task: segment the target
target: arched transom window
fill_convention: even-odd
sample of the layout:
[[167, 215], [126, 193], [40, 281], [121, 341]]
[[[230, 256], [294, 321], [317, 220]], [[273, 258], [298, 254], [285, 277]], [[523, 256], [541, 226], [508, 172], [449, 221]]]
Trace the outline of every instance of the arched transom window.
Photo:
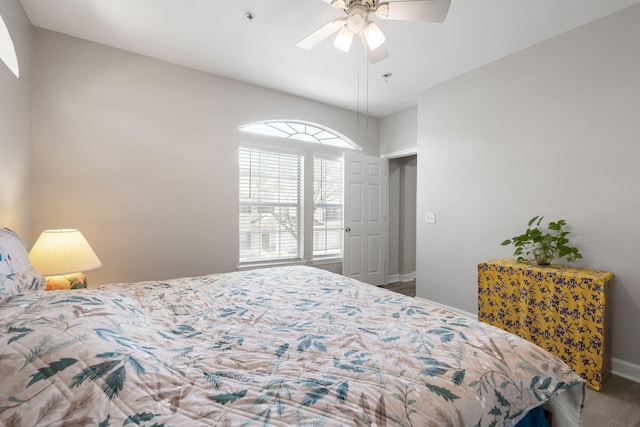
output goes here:
[[11, 38], [8, 29], [1, 15], [0, 18], [0, 60], [2, 60], [12, 72], [16, 77], [19, 77], [19, 66], [13, 42]]
[[258, 122], [241, 126], [239, 130], [253, 133], [271, 136], [294, 139], [301, 141], [357, 150], [362, 150], [362, 148], [348, 138], [335, 131], [319, 125], [300, 121], [278, 120], [271, 120]]

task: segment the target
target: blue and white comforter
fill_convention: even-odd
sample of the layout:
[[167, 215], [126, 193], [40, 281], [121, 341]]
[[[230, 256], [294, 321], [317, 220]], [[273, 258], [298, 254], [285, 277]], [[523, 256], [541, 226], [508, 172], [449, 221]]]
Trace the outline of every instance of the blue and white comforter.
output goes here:
[[90, 426], [188, 426], [209, 425], [232, 426], [490, 426], [511, 425], [531, 409], [548, 400], [569, 394], [574, 405], [567, 409], [578, 421], [585, 383], [560, 360], [532, 344], [497, 329], [414, 299], [319, 270], [305, 267], [286, 267], [153, 282], [110, 285], [94, 290], [25, 293], [0, 304], [0, 425]]

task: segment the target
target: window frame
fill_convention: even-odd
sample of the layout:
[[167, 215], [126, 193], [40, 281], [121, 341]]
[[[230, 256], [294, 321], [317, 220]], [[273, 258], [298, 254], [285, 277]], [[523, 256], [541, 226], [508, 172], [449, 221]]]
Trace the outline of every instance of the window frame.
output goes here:
[[[239, 240], [238, 257], [240, 266], [275, 264], [299, 261], [304, 258], [304, 243], [305, 223], [304, 219], [305, 205], [305, 168], [306, 156], [304, 152], [287, 150], [260, 145], [240, 144], [238, 148], [238, 188], [239, 192], [238, 203], [238, 236]], [[245, 251], [257, 251], [260, 255], [264, 250], [264, 237], [265, 231], [260, 227], [254, 232], [258, 237], [255, 242], [243, 245], [242, 239], [247, 239], [246, 233], [252, 234], [252, 230], [243, 228], [242, 217], [249, 207], [249, 215], [251, 214], [250, 208], [254, 207], [262, 211], [266, 205], [271, 205], [290, 208], [291, 202], [264, 202], [258, 201], [250, 205], [243, 201], [242, 153], [243, 149], [250, 152], [262, 152], [266, 155], [281, 156], [292, 156], [297, 158], [298, 170], [297, 190], [298, 198], [297, 204], [298, 214], [296, 220], [297, 234], [297, 253], [290, 257], [286, 256], [272, 257], [262, 256], [242, 257], [243, 246]], [[269, 237], [270, 247], [273, 239]], [[282, 233], [280, 227], [277, 232]], [[264, 215], [264, 212], [258, 214]]]
[[[302, 216], [304, 227], [303, 245], [300, 259], [290, 259], [278, 261], [270, 260], [251, 262], [238, 262], [237, 269], [243, 271], [258, 268], [283, 265], [310, 265], [335, 271], [342, 264], [344, 253], [344, 229], [341, 236], [342, 242], [342, 255], [335, 254], [321, 257], [313, 255], [314, 250], [314, 234], [313, 230], [314, 220], [313, 216], [314, 208], [313, 194], [314, 190], [314, 157], [339, 158], [345, 161], [345, 154], [352, 150], [333, 146], [311, 143], [306, 143], [290, 138], [281, 138], [270, 135], [262, 135], [238, 130], [238, 147], [304, 155], [304, 190], [303, 194], [304, 200]], [[344, 162], [343, 165], [343, 194], [346, 183], [344, 175]], [[257, 240], [253, 239], [252, 246], [259, 244]], [[343, 210], [344, 208], [344, 193], [343, 195]], [[240, 176], [236, 172], [236, 179]], [[238, 201], [235, 208], [238, 209]]]
[[[342, 231], [344, 230], [344, 187], [345, 183], [344, 176], [344, 155], [332, 155], [321, 153], [314, 153], [313, 156], [313, 209], [311, 215], [313, 219], [312, 234], [312, 245], [310, 257], [314, 262], [332, 259], [342, 259], [344, 251]], [[341, 181], [340, 198], [340, 202], [338, 206], [330, 206], [326, 203], [322, 204], [318, 204], [315, 199], [316, 193], [316, 160], [323, 161], [340, 161], [340, 177]], [[321, 230], [318, 230], [315, 224], [315, 211], [318, 206], [324, 206], [324, 211], [325, 223], [329, 207], [335, 208], [339, 208], [341, 212], [341, 217], [339, 221], [340, 225], [336, 226], [324, 227], [324, 231], [340, 231], [340, 243], [339, 252], [333, 253], [327, 253], [326, 245], [324, 250], [325, 254], [317, 253], [316, 248], [316, 232]]]

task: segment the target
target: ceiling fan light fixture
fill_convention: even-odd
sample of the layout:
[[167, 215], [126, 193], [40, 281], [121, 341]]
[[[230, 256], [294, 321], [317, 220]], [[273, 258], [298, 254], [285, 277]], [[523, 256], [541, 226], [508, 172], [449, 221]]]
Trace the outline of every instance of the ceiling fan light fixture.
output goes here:
[[369, 20], [370, 15], [375, 15], [377, 19], [386, 20], [424, 22], [441, 22], [446, 18], [452, 0], [321, 0], [345, 11], [346, 17], [333, 20], [318, 29], [301, 40], [296, 45], [301, 48], [310, 49], [317, 45], [336, 32], [340, 32], [334, 41], [334, 46], [344, 52], [348, 52], [352, 43], [353, 35], [357, 34], [366, 50], [369, 63], [373, 64], [383, 60], [388, 57], [389, 53], [384, 45], [386, 38], [378, 26]]
[[351, 32], [355, 34], [359, 33], [366, 27], [368, 20], [368, 15], [369, 11], [365, 6], [359, 5], [355, 5], [350, 8], [348, 14], [347, 22], [346, 26]]
[[352, 42], [354, 34], [347, 26], [344, 26], [339, 32], [334, 42], [334, 46], [343, 52], [348, 53], [350, 49]]
[[384, 35], [378, 26], [374, 23], [370, 22], [364, 30], [365, 37], [369, 50], [374, 50], [380, 47], [384, 43], [386, 39]]

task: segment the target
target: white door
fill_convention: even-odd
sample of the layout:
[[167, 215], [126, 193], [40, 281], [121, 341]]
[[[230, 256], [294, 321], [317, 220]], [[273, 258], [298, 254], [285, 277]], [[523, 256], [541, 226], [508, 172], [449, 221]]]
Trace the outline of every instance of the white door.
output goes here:
[[345, 155], [345, 189], [344, 218], [344, 250], [342, 271], [345, 276], [351, 277], [370, 284], [379, 285], [385, 284], [386, 278], [387, 243], [386, 234], [386, 178], [388, 163], [386, 159], [368, 156], [348, 151]]

